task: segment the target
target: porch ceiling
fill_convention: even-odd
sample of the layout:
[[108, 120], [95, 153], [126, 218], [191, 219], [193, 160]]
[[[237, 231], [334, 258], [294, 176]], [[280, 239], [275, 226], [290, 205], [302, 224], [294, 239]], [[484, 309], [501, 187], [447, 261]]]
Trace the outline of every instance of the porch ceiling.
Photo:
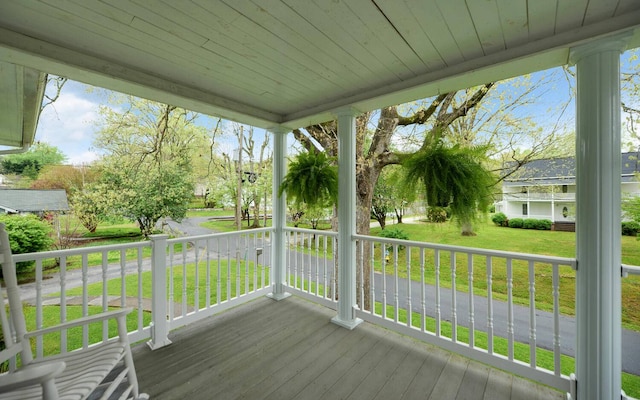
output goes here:
[[635, 28], [630, 47], [640, 46], [640, 2], [633, 0], [553, 0], [549, 1], [501, 0], [205, 0], [24, 0], [0, 2], [0, 60], [112, 89], [263, 127], [279, 124], [293, 128], [332, 119], [332, 111], [348, 105], [364, 111], [568, 63], [569, 47], [599, 37]]

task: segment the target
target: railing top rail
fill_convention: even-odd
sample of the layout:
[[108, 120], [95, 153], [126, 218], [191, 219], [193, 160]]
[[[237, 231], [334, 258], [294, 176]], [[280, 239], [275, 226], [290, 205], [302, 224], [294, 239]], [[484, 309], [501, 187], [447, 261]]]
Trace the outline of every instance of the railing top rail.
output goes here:
[[338, 232], [333, 231], [319, 230], [300, 228], [292, 227], [284, 227], [283, 229], [284, 231], [310, 234], [319, 235], [325, 235], [331, 237], [336, 237], [338, 236]]
[[128, 249], [150, 247], [152, 242], [148, 241], [139, 241], [137, 242], [108, 245], [85, 247], [38, 252], [15, 254], [12, 257], [15, 262], [25, 261], [29, 261], [37, 259], [58, 258], [58, 257], [71, 256], [103, 252], [124, 250]]
[[624, 277], [628, 276], [629, 274], [633, 275], [637, 275], [640, 276], [640, 266], [622, 264], [622, 272]]
[[522, 253], [494, 250], [459, 246], [438, 244], [432, 243], [404, 240], [384, 238], [357, 234], [352, 237], [356, 239], [382, 242], [390, 244], [395, 244], [414, 247], [417, 247], [461, 253], [469, 253], [487, 256], [508, 258], [529, 261], [566, 265], [570, 266], [575, 269], [576, 261], [574, 258], [561, 257]]
[[233, 236], [245, 234], [254, 234], [266, 232], [272, 232], [274, 229], [271, 227], [267, 227], [263, 228], [256, 228], [248, 230], [226, 232], [206, 234], [202, 235], [192, 236], [187, 236], [176, 238], [168, 239], [167, 241], [169, 244], [174, 243], [178, 243], [188, 241], [202, 240], [207, 239]]

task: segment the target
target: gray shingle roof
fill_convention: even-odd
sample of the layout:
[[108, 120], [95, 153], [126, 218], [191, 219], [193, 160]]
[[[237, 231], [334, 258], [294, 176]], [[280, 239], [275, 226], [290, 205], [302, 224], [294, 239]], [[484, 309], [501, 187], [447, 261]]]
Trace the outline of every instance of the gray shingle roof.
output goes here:
[[20, 189], [0, 189], [0, 207], [10, 212], [35, 212], [58, 211], [68, 211], [69, 207], [65, 190], [42, 190]]
[[[524, 165], [515, 173], [504, 181], [505, 185], [512, 186], [526, 186], [534, 184], [545, 185], [551, 185], [558, 184], [562, 185], [571, 184], [575, 184], [576, 167], [574, 157], [567, 157], [563, 158], [545, 159], [534, 160]], [[621, 154], [621, 176], [622, 182], [630, 182], [635, 180], [635, 174], [640, 172], [640, 152], [627, 152]]]

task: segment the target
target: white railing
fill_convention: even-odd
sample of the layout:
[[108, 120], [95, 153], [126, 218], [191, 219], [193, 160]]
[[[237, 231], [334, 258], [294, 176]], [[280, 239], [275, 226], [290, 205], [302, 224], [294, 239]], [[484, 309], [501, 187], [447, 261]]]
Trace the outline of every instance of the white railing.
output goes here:
[[575, 193], [541, 193], [532, 192], [528, 193], [503, 193], [503, 199], [513, 201], [552, 201], [550, 200], [559, 201], [575, 201]]
[[[360, 280], [358, 288], [359, 317], [458, 353], [538, 381], [563, 391], [569, 391], [569, 377], [561, 373], [562, 340], [560, 311], [561, 305], [560, 274], [573, 274], [575, 259], [541, 256], [389, 239], [356, 235], [359, 275], [367, 277], [369, 282]], [[549, 310], [544, 329], [538, 329], [540, 311], [536, 299], [536, 291], [551, 293], [551, 304], [540, 304]], [[551, 370], [541, 367], [538, 358], [539, 351], [548, 351], [554, 360]]]
[[[565, 391], [569, 391], [569, 378], [562, 373], [561, 357], [563, 345], [573, 340], [574, 332], [565, 328], [560, 315], [562, 292], [575, 290], [562, 285], [561, 276], [574, 275], [575, 259], [513, 253], [355, 235], [357, 260], [357, 287], [358, 317]], [[271, 228], [171, 239], [164, 235], [158, 235], [145, 242], [16, 255], [15, 262], [35, 262], [35, 283], [21, 285], [21, 298], [34, 307], [27, 318], [35, 321], [34, 329], [81, 317], [113, 307], [134, 307], [128, 321], [131, 342], [149, 339], [152, 347], [166, 345], [168, 331], [271, 292], [273, 279], [271, 264]], [[337, 309], [336, 232], [285, 228], [286, 246], [285, 261], [287, 290], [331, 308]], [[68, 331], [53, 344], [37, 341], [35, 355], [42, 358], [45, 348], [63, 352], [90, 345], [91, 331]], [[540, 352], [549, 352], [554, 367], [543, 369], [538, 361]], [[622, 275], [640, 275], [640, 267], [622, 265]], [[46, 267], [59, 264], [59, 273], [45, 280]], [[109, 326], [97, 327], [101, 341], [109, 337]], [[44, 308], [48, 305], [57, 305], [54, 315]]]
[[[128, 317], [127, 323], [131, 343], [152, 338], [151, 346], [156, 348], [168, 343], [166, 336], [168, 331], [221, 311], [269, 292], [272, 279], [270, 263], [270, 228], [247, 231], [171, 239], [164, 235], [153, 236], [150, 241], [118, 245], [101, 246], [14, 255], [14, 262], [30, 262], [34, 264], [35, 281], [20, 286], [22, 300], [31, 307], [25, 307], [26, 320], [35, 322], [28, 330], [38, 329], [85, 316], [114, 307], [130, 307], [134, 310]], [[112, 335], [107, 324], [78, 331], [69, 331], [59, 337], [39, 339], [34, 354], [38, 357], [45, 355], [45, 350], [51, 354], [62, 353], [106, 340]], [[51, 267], [59, 267], [59, 272], [45, 277], [45, 271]]]
[[337, 308], [336, 290], [337, 286], [337, 275], [335, 269], [335, 256], [334, 249], [337, 249], [337, 232], [312, 230], [296, 228], [285, 228], [287, 250], [286, 255], [286, 272], [288, 288], [300, 295], [334, 309]]

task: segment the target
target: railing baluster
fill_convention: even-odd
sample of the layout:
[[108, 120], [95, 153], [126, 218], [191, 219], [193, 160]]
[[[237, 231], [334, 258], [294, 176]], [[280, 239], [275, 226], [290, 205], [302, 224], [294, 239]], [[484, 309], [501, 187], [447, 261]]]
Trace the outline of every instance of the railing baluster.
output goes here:
[[426, 289], [425, 282], [425, 248], [421, 247], [420, 250], [420, 256], [419, 258], [421, 279], [420, 277], [421, 289], [421, 326], [420, 328], [423, 333], [426, 329], [426, 294], [425, 287]]
[[[199, 252], [199, 243], [197, 239], [193, 243], [194, 248], [193, 248], [195, 260], [194, 269], [195, 276], [194, 277], [194, 312], [198, 312], [199, 310], [199, 269], [200, 265]], [[185, 262], [186, 264], [186, 259]]]
[[319, 246], [320, 240], [319, 242], [320, 235], [315, 235], [314, 241], [315, 247], [315, 269], [316, 273], [315, 278], [315, 296], [319, 296], [320, 277], [319, 274], [320, 265], [319, 252]]
[[475, 344], [475, 340], [474, 309], [474, 289], [473, 266], [473, 256], [472, 252], [467, 254], [468, 268], [468, 288], [469, 302], [468, 306], [469, 310], [469, 329], [468, 333], [469, 341], [469, 347], [473, 348]]
[[294, 268], [294, 280], [293, 287], [297, 289], [300, 289], [298, 278], [299, 263], [298, 238], [298, 233], [294, 231], [293, 244], [293, 250], [295, 257], [294, 264], [296, 265], [292, 265], [292, 268]]
[[457, 342], [457, 306], [456, 299], [457, 301], [456, 284], [456, 252], [452, 251], [450, 253], [451, 286], [451, 338], [453, 342]]
[[554, 318], [554, 337], [553, 341], [554, 347], [554, 372], [556, 376], [561, 376], [561, 353], [560, 344], [561, 340], [560, 335], [560, 315], [559, 270], [559, 265], [555, 262], [552, 266], [552, 283]]
[[174, 244], [168, 246], [169, 250], [169, 293], [168, 308], [169, 320], [172, 321], [175, 316], [175, 293], [174, 270], [175, 248]]
[[[108, 277], [108, 251], [103, 251], [102, 254], [102, 307], [103, 311], [108, 311], [108, 289], [107, 285]], [[102, 330], [103, 342], [108, 341], [108, 321], [104, 320], [102, 324], [103, 324]], [[66, 265], [66, 258], [64, 263]], [[66, 301], [64, 302], [65, 306], [66, 306]]]
[[308, 233], [307, 246], [308, 252], [307, 261], [308, 259], [307, 266], [308, 270], [307, 271], [307, 293], [311, 293], [312, 289], [311, 290], [312, 278], [312, 258], [313, 254], [312, 243], [312, 235]]
[[393, 256], [394, 278], [394, 322], [398, 324], [399, 316], [399, 311], [400, 307], [399, 300], [399, 282], [398, 259], [398, 244], [393, 244]]
[[[244, 293], [245, 295], [249, 293], [249, 285], [250, 265], [249, 260], [250, 258], [248, 253], [249, 245], [251, 239], [251, 235], [246, 233], [244, 242], [245, 246], [244, 262], [245, 284]], [[254, 247], [254, 253], [255, 251], [255, 245]]]
[[210, 308], [211, 304], [211, 245], [211, 239], [207, 239], [204, 244], [206, 253], [206, 260], [205, 295], [205, 308]]
[[[263, 234], [253, 234], [253, 240], [254, 244], [253, 249], [254, 249], [253, 254], [255, 257], [255, 261], [253, 267], [253, 291], [258, 290], [258, 275], [259, 263], [258, 248], [263, 248], [259, 243], [260, 241], [258, 236], [262, 237]], [[248, 292], [252, 292], [249, 289]]]
[[440, 251], [436, 248], [434, 255], [435, 281], [435, 326], [436, 324], [435, 331], [436, 336], [441, 337], [441, 321], [440, 288]]
[[406, 255], [406, 259], [407, 277], [406, 281], [407, 285], [407, 294], [406, 299], [407, 303], [406, 307], [407, 313], [407, 326], [410, 327], [412, 326], [412, 297], [411, 284], [412, 280], [411, 275], [411, 247], [407, 245], [405, 255]]
[[121, 288], [121, 295], [120, 304], [122, 308], [125, 308], [127, 303], [126, 282], [126, 250], [122, 249], [120, 251], [120, 266]]
[[[82, 316], [84, 317], [89, 315], [88, 305], [89, 301], [88, 290], [88, 254], [83, 254], [81, 258], [82, 260]], [[82, 336], [83, 348], [88, 348], [89, 344], [89, 331], [88, 326], [84, 325], [82, 331]]]
[[530, 366], [535, 369], [536, 365], [536, 313], [535, 290], [535, 266], [533, 261], [529, 261], [529, 298], [530, 320], [530, 328], [529, 332], [530, 346]]
[[217, 265], [216, 270], [217, 268], [216, 285], [216, 304], [219, 305], [222, 301], [222, 256], [221, 243], [220, 239], [216, 239], [216, 257]]
[[492, 288], [492, 257], [487, 255], [486, 262], [487, 286], [487, 348], [488, 354], [493, 354], [494, 351], [493, 346], [494, 323], [493, 316]]
[[226, 280], [227, 286], [226, 301], [230, 301], [232, 292], [231, 291], [231, 246], [230, 239], [231, 239], [228, 235], [226, 242], [227, 265], [227, 273]]
[[507, 277], [507, 327], [508, 349], [508, 359], [513, 362], [514, 356], [514, 331], [513, 308], [513, 288], [512, 265], [512, 259], [507, 257], [506, 261]]
[[240, 297], [241, 291], [240, 286], [240, 282], [242, 282], [242, 257], [240, 249], [240, 245], [243, 239], [241, 234], [236, 240], [236, 295], [232, 297], [235, 298], [233, 299]]
[[182, 246], [182, 252], [181, 250], [182, 258], [182, 305], [181, 314], [184, 318], [187, 314], [187, 295], [188, 297], [187, 288], [187, 270], [186, 259], [187, 243], [183, 241]]
[[364, 241], [359, 239], [356, 243], [359, 250], [359, 258], [358, 263], [359, 279], [357, 279], [359, 287], [358, 293], [360, 294], [358, 303], [361, 310], [364, 310], [364, 268]]
[[386, 272], [387, 250], [387, 246], [385, 242], [381, 242], [381, 263], [382, 271], [381, 275], [382, 285], [382, 318], [385, 319], [387, 318], [387, 295]]
[[[66, 279], [66, 257], [60, 257], [60, 284], [61, 288], [60, 297], [60, 322], [62, 323], [67, 321], [67, 310], [66, 287], [67, 284]], [[60, 336], [61, 344], [60, 342], [61, 349], [61, 353], [65, 353], [68, 351], [67, 346], [67, 330], [65, 329], [61, 331]], [[106, 272], [103, 272], [103, 290], [106, 298]], [[106, 340], [103, 333], [103, 341], [107, 341]], [[103, 263], [103, 270], [105, 270], [105, 267]], [[103, 302], [104, 305], [107, 302]]]
[[137, 283], [137, 309], [138, 311], [137, 320], [138, 331], [142, 331], [144, 327], [144, 319], [143, 296], [143, 280], [142, 249], [138, 248], [137, 251], [137, 272], [138, 276]]
[[[36, 269], [35, 273], [36, 277], [36, 329], [40, 329], [43, 328], [43, 299], [42, 290], [43, 270], [42, 259], [38, 259], [36, 262]], [[36, 340], [36, 358], [43, 358], [43, 340], [42, 336], [38, 336]]]
[[337, 247], [337, 240], [335, 236], [331, 238], [333, 252], [334, 252], [333, 260], [334, 260], [333, 266], [333, 270], [331, 272], [332, 289], [331, 296], [332, 296], [331, 300], [336, 303], [337, 295], [337, 272], [336, 274], [337, 257], [339, 249]]
[[370, 276], [370, 314], [375, 315], [375, 242], [371, 242], [369, 246], [370, 256], [370, 272], [369, 270]]
[[323, 247], [324, 269], [324, 298], [328, 298], [328, 293], [329, 285], [327, 280], [329, 275], [328, 272], [328, 267], [329, 265], [327, 257], [327, 244], [328, 246], [327, 236], [323, 236]]

